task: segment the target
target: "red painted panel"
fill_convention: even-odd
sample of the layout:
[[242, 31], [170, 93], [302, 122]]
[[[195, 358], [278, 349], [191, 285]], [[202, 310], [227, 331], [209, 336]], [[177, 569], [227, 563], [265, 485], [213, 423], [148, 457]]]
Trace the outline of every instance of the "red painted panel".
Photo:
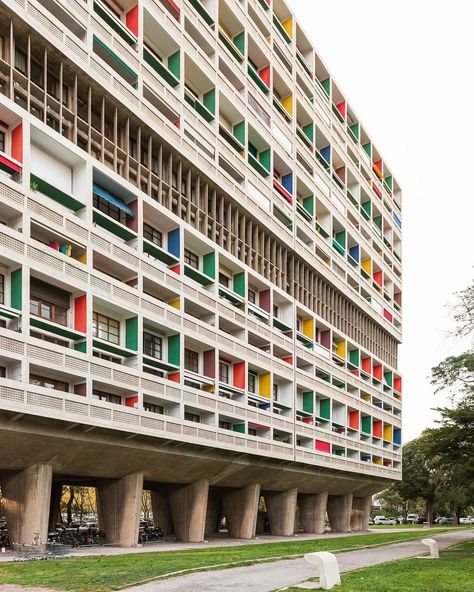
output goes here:
[[393, 321], [393, 317], [391, 313], [385, 309], [384, 310], [384, 317], [391, 322]]
[[132, 218], [127, 216], [127, 227], [136, 232], [138, 232], [138, 200], [136, 200], [132, 202], [127, 204], [129, 208], [133, 211], [134, 215], [134, 217]]
[[11, 151], [11, 156], [19, 162], [22, 162], [23, 152], [23, 143], [22, 124], [20, 123], [17, 127], [12, 130], [11, 135], [12, 146]]
[[137, 287], [138, 283], [138, 277], [134, 278], [132, 278], [125, 283], [131, 287]]
[[381, 286], [383, 286], [383, 272], [381, 271], [377, 271], [373, 274], [373, 278], [376, 283]]
[[338, 176], [341, 180], [341, 181], [345, 183], [346, 171], [346, 167], [344, 166], [337, 168], [335, 171]]
[[245, 389], [246, 387], [245, 383], [246, 375], [245, 366], [245, 362], [237, 362], [239, 363], [234, 363], [233, 368], [233, 386], [238, 388]]
[[14, 172], [19, 172], [21, 171], [21, 167], [16, 163], [11, 160], [11, 159], [4, 155], [0, 155], [0, 163], [7, 165], [10, 169], [16, 171]]
[[349, 427], [353, 428], [354, 429], [359, 429], [360, 425], [359, 418], [359, 412], [357, 411], [350, 411], [349, 414]]
[[383, 462], [383, 466], [387, 467], [391, 467], [392, 465], [392, 461], [388, 460], [384, 460]]
[[170, 270], [179, 275], [180, 273], [180, 265], [178, 264], [170, 268]]
[[174, 12], [176, 17], [179, 22], [180, 19], [180, 10], [176, 3], [172, 0], [166, 0], [167, 3], [170, 9]]
[[267, 67], [262, 68], [259, 72], [259, 74], [264, 83], [270, 88], [270, 65], [265, 66]]
[[320, 345], [326, 348], [326, 349], [330, 349], [331, 345], [331, 334], [330, 330], [325, 330], [320, 333]]
[[378, 364], [380, 365], [375, 365], [373, 368], [373, 374], [374, 378], [379, 379], [377, 380], [382, 380], [382, 369], [383, 371], [382, 365]]
[[377, 187], [375, 183], [372, 183], [372, 188], [376, 195], [381, 199], [382, 199], [382, 193], [378, 187]]
[[307, 417], [303, 419], [303, 423], [308, 424], [312, 424], [313, 422], [313, 418], [311, 417]]
[[336, 105], [336, 107], [342, 117], [345, 119], [346, 115], [346, 105], [345, 101], [343, 101]]
[[395, 377], [394, 379], [394, 383], [393, 388], [394, 390], [400, 393], [402, 392], [402, 378], [400, 377]]
[[75, 385], [74, 386], [74, 394], [78, 395], [79, 396], [86, 396], [87, 394], [87, 383], [83, 383]]
[[175, 372], [177, 373], [168, 374], [168, 380], [179, 383], [180, 381], [180, 374], [179, 372]]
[[139, 15], [138, 4], [130, 10], [126, 15], [126, 25], [129, 30], [138, 38], [138, 23]]
[[380, 420], [373, 419], [373, 436], [376, 437], [381, 438], [382, 436], [382, 421]]
[[371, 364], [371, 358], [369, 357], [365, 358], [362, 358], [362, 370], [367, 373], [370, 374], [372, 369]]
[[204, 352], [203, 359], [204, 363], [204, 367], [203, 371], [204, 375], [210, 378], [215, 378], [215, 363], [216, 357], [214, 348], [213, 350], [208, 350]]
[[134, 395], [134, 396], [127, 397], [125, 400], [125, 404], [127, 407], [138, 408], [138, 395]]
[[87, 331], [87, 299], [85, 294], [74, 299], [74, 329], [81, 332], [86, 333]]
[[291, 204], [293, 202], [293, 198], [291, 194], [275, 179], [273, 179], [273, 185], [276, 190]]
[[318, 451], [326, 453], [330, 453], [330, 443], [323, 441], [319, 440], [315, 440], [315, 449]]
[[394, 301], [401, 306], [402, 302], [402, 296], [401, 292], [398, 292], [394, 294]]
[[282, 362], [283, 361], [291, 365], [293, 365], [293, 357], [291, 356], [286, 357], [282, 358]]
[[270, 290], [268, 289], [269, 290], [264, 290], [260, 292], [259, 297], [259, 304], [262, 309], [268, 312], [270, 312]]

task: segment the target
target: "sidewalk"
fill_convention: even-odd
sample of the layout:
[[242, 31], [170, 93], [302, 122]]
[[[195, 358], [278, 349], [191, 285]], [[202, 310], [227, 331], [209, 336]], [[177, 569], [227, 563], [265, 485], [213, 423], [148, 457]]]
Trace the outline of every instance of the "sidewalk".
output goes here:
[[[216, 571], [200, 572], [170, 579], [164, 579], [126, 589], [123, 592], [199, 592], [270, 592], [303, 582], [318, 575], [314, 567], [310, 566], [303, 558], [291, 560], [284, 560]], [[427, 553], [427, 547], [417, 540], [337, 554], [338, 563], [341, 573], [382, 563], [416, 556]], [[426, 535], [437, 540], [440, 550], [468, 540], [474, 540], [474, 531], [461, 531], [437, 535], [425, 531]]]

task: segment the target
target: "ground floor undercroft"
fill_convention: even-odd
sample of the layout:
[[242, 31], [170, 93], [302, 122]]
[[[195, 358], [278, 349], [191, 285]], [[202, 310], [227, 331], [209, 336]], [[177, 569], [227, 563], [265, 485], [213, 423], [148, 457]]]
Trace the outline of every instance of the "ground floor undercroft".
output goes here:
[[372, 495], [388, 486], [388, 480], [343, 471], [204, 447], [182, 442], [161, 439], [52, 419], [5, 413], [0, 416], [0, 483], [10, 542], [30, 544], [38, 532], [42, 541], [47, 541], [48, 531], [58, 521], [61, 490], [64, 484], [95, 486], [99, 526], [106, 534], [108, 543], [123, 546], [132, 546], [137, 543], [143, 489], [150, 491], [154, 522], [168, 535], [173, 533], [178, 541], [199, 542], [216, 532], [224, 517], [229, 537], [247, 540], [268, 529], [272, 535], [289, 536], [297, 530], [307, 533], [323, 533], [327, 514], [332, 533], [367, 530]]

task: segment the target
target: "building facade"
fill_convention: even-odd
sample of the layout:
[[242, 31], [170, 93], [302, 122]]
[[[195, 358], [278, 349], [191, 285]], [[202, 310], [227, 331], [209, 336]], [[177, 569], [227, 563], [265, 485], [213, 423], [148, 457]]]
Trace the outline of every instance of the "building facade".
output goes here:
[[401, 338], [401, 188], [284, 0], [39, 0], [0, 0], [0, 480], [11, 539], [28, 543], [38, 531], [45, 540], [49, 521], [55, 522], [61, 484], [77, 483], [97, 487], [99, 518], [110, 542], [127, 545], [136, 543], [142, 489], [151, 490], [155, 521], [182, 540], [199, 541], [225, 516], [231, 537], [254, 537], [263, 501], [273, 534], [293, 534], [296, 522], [307, 532], [322, 532], [326, 513], [333, 531], [366, 528], [371, 496], [401, 476], [401, 377], [397, 369], [397, 348]]

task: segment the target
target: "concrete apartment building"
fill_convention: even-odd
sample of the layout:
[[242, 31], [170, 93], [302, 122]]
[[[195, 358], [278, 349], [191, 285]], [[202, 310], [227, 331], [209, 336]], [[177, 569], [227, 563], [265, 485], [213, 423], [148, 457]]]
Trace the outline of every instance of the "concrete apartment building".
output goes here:
[[397, 348], [401, 338], [401, 188], [284, 0], [84, 0], [0, 0], [0, 482], [11, 540], [30, 544], [36, 531], [45, 542], [49, 525], [57, 520], [59, 493], [64, 483], [97, 487], [99, 521], [111, 544], [136, 544], [141, 492], [151, 490], [155, 522], [184, 541], [202, 541], [225, 516], [231, 537], [252, 538], [261, 528], [258, 509], [265, 506], [272, 534], [292, 535], [296, 524], [307, 532], [322, 532], [327, 514], [332, 531], [362, 530], [367, 526], [371, 495], [401, 477], [401, 377], [397, 369]]

